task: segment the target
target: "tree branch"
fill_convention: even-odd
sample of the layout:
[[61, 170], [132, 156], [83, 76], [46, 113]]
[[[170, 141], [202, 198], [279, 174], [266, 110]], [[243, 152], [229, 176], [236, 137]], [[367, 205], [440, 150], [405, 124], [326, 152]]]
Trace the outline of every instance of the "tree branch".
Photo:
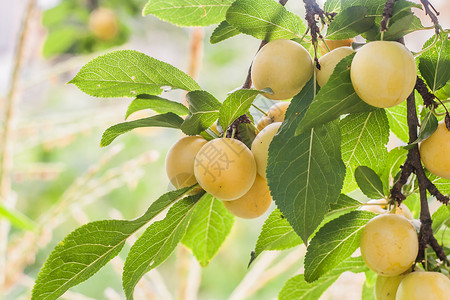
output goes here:
[[381, 32], [383, 32], [387, 31], [387, 25], [389, 21], [390, 18], [392, 17], [395, 4], [395, 2], [398, 0], [387, 0], [382, 14], [383, 18], [380, 25], [381, 25]]
[[439, 14], [439, 12], [430, 4], [428, 0], [420, 0], [424, 8], [425, 12], [425, 14], [429, 16], [434, 25], [436, 35], [439, 35], [439, 31], [440, 27], [437, 17]]

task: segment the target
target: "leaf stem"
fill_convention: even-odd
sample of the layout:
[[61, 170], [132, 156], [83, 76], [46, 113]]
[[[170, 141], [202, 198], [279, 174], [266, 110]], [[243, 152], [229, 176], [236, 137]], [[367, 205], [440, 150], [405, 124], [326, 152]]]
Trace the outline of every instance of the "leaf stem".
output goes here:
[[259, 107], [252, 103], [252, 106], [263, 114], [263, 115], [268, 116], [268, 114], [261, 109]]

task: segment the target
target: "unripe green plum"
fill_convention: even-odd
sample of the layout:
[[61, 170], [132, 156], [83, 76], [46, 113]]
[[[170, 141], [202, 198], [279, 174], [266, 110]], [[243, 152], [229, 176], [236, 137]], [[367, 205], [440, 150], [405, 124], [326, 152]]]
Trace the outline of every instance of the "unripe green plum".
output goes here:
[[435, 272], [414, 272], [409, 274], [401, 281], [396, 294], [396, 300], [446, 300], [450, 299], [450, 279], [441, 273]]
[[235, 200], [229, 201], [223, 201], [224, 204], [228, 211], [229, 211], [236, 216], [241, 218], [250, 219], [256, 218], [264, 214], [269, 208], [271, 204], [272, 200], [269, 188], [266, 181], [261, 176], [257, 175], [255, 181], [253, 185], [247, 193], [241, 197]]
[[277, 122], [269, 125], [260, 132], [256, 137], [253, 142], [251, 146], [251, 150], [255, 158], [257, 167], [257, 171], [260, 176], [266, 179], [266, 172], [269, 146], [273, 138], [276, 134], [282, 123], [281, 122]]
[[168, 151], [165, 162], [166, 172], [170, 181], [177, 189], [195, 184], [197, 181], [194, 175], [194, 159], [199, 151], [207, 142], [205, 139], [199, 136], [186, 136], [177, 141]]
[[89, 28], [94, 36], [102, 40], [111, 40], [117, 36], [119, 28], [117, 19], [116, 14], [112, 10], [105, 8], [97, 8], [90, 14], [89, 21]]
[[398, 287], [400, 283], [405, 277], [408, 274], [400, 274], [402, 275], [392, 276], [390, 277], [378, 275], [375, 285], [375, 294], [376, 300], [395, 300], [396, 298], [396, 294]]
[[421, 143], [419, 148], [420, 150], [421, 159], [426, 169], [435, 175], [443, 178], [450, 179], [450, 133], [447, 129], [443, 121], [438, 124], [438, 127], [434, 133], [427, 139]]
[[253, 61], [251, 71], [251, 77], [254, 87], [258, 89], [270, 88], [274, 94], [267, 93], [263, 96], [273, 100], [286, 100], [298, 94], [311, 77], [313, 73], [313, 62], [311, 57], [307, 50], [298, 43], [290, 40], [280, 39], [269, 42], [259, 50]]
[[320, 70], [316, 68], [316, 78], [318, 83], [320, 87], [323, 87], [329, 79], [334, 70], [336, 66], [342, 59], [351, 54], [355, 52], [351, 47], [339, 47], [326, 54], [319, 58], [318, 62], [319, 62], [321, 68]]
[[410, 95], [414, 88], [417, 74], [414, 58], [410, 51], [400, 43], [391, 41], [375, 41], [368, 43], [359, 49], [353, 59], [350, 72], [352, 84], [357, 94], [362, 100], [371, 105], [376, 107], [385, 108], [396, 106], [405, 100]]
[[256, 163], [253, 154], [243, 143], [238, 140], [229, 138], [219, 138], [208, 142], [200, 149], [195, 158], [194, 167], [194, 174], [200, 186], [206, 191], [217, 198], [225, 201], [234, 200], [242, 196], [249, 191], [255, 181], [256, 173]]
[[389, 213], [379, 215], [368, 222], [363, 229], [361, 234], [360, 245], [361, 255], [368, 267], [380, 275], [387, 276], [396, 276], [406, 271], [411, 267], [415, 260], [418, 252], [418, 239], [417, 234], [411, 222], [404, 217], [396, 214]]
[[273, 122], [283, 122], [285, 118], [285, 115], [286, 111], [290, 104], [290, 102], [280, 102], [271, 106], [267, 112], [267, 117], [269, 117], [272, 121]]

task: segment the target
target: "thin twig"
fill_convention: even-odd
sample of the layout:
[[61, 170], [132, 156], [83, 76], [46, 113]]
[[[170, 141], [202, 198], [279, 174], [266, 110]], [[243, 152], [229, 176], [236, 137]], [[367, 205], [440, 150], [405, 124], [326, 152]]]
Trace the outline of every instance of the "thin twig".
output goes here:
[[[438, 14], [439, 16], [439, 12], [430, 4], [428, 0], [420, 0], [424, 8], [425, 12], [425, 14], [429, 16], [434, 25], [436, 35], [439, 35], [440, 27], [437, 17]], [[430, 8], [431, 6], [431, 10]]]
[[389, 21], [390, 18], [392, 17], [395, 3], [398, 0], [387, 0], [382, 14], [383, 18], [380, 25], [381, 25], [381, 32], [383, 32], [387, 31], [387, 25]]

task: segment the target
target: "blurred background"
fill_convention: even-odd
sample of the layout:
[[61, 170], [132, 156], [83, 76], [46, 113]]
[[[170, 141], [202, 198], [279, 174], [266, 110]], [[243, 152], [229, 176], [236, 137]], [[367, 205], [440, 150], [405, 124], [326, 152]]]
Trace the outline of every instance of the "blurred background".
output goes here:
[[[123, 121], [127, 106], [132, 99], [98, 99], [85, 95], [73, 85], [67, 85], [83, 65], [96, 56], [117, 49], [134, 49], [178, 67], [197, 79], [202, 88], [212, 93], [220, 100], [224, 100], [228, 92], [242, 85], [260, 41], [248, 36], [240, 35], [213, 46], [208, 42], [214, 26], [203, 29], [179, 28], [151, 16], [142, 17], [141, 11], [147, 0], [62, 0], [16, 1], [0, 0], [0, 128], [1, 177], [0, 210], [0, 284], [0, 299], [28, 299], [36, 276], [47, 256], [57, 243], [72, 230], [89, 221], [114, 218], [132, 219], [141, 215], [154, 200], [170, 188], [164, 169], [165, 152], [181, 135], [179, 131], [157, 128], [136, 130], [120, 137], [108, 148], [99, 148], [99, 142], [103, 131], [110, 126]], [[249, 271], [247, 265], [265, 217], [250, 221], [236, 219], [235, 226], [220, 251], [207, 268], [201, 269], [188, 251], [181, 247], [162, 265], [145, 276], [136, 289], [136, 299], [275, 299], [284, 282], [302, 268], [303, 247], [281, 252], [264, 253]], [[121, 287], [121, 270], [129, 245], [121, 254], [92, 278], [67, 292], [62, 299], [125, 299]], [[321, 299], [360, 299], [365, 274], [344, 274]], [[433, 34], [433, 29], [408, 35], [406, 39], [407, 46], [414, 51], [420, 50], [424, 42]], [[441, 12], [440, 23], [445, 29], [450, 27], [450, 2], [446, 0], [432, 0], [434, 7]], [[112, 17], [115, 21], [114, 30], [97, 29], [89, 19], [92, 11], [99, 13], [97, 19]], [[305, 15], [300, 1], [290, 1], [287, 6], [291, 11]], [[164, 96], [183, 103], [184, 93], [173, 90]], [[430, 26], [429, 19], [419, 10], [415, 10], [425, 26]], [[259, 98], [261, 108], [266, 108], [271, 104]], [[141, 118], [152, 112], [146, 112], [135, 116]], [[22, 30], [24, 17], [27, 21], [26, 29]]]

